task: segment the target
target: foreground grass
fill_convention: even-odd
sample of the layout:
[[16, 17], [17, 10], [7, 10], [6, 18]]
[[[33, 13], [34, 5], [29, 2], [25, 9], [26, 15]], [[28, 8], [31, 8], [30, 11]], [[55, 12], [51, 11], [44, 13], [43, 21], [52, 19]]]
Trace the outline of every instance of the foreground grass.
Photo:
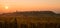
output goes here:
[[1, 16], [0, 19], [0, 28], [60, 28], [60, 17], [48, 17], [50, 16], [46, 17], [42, 17], [32, 16]]

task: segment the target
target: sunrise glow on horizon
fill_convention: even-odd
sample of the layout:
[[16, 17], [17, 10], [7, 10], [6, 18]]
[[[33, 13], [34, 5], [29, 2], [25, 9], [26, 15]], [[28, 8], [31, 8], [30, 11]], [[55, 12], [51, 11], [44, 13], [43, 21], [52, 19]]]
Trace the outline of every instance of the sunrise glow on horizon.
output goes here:
[[57, 12], [58, 14], [60, 11], [60, 0], [0, 0], [0, 11], [1, 13], [6, 12], [15, 12], [16, 10], [19, 11], [44, 11], [48, 10]]

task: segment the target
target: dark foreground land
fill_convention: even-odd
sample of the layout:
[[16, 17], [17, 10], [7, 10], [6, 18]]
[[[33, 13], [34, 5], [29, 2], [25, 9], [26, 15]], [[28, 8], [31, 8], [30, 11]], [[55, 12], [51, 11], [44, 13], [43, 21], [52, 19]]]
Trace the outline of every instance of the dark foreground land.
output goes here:
[[17, 12], [11, 13], [1, 14], [0, 17], [0, 28], [60, 28], [60, 14], [57, 14], [53, 12], [49, 11], [33, 11], [31, 12]]

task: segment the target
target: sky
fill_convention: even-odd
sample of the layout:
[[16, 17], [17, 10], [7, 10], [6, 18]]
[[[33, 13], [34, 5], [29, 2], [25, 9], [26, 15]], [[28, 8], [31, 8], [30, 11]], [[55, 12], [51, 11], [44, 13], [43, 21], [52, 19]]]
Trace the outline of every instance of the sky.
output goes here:
[[60, 0], [0, 0], [0, 13], [8, 13], [6, 12], [10, 13], [9, 12], [22, 11], [53, 11], [57, 13], [60, 13]]

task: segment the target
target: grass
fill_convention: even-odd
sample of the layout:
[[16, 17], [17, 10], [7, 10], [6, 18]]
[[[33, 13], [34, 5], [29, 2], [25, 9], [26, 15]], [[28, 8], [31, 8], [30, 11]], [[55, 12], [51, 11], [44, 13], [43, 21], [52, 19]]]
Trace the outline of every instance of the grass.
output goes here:
[[[60, 16], [59, 18], [57, 17], [51, 17], [47, 16], [49, 17], [44, 17], [32, 16], [1, 16], [0, 19], [0, 28], [60, 28]], [[15, 21], [15, 19], [16, 19], [16, 20]]]

